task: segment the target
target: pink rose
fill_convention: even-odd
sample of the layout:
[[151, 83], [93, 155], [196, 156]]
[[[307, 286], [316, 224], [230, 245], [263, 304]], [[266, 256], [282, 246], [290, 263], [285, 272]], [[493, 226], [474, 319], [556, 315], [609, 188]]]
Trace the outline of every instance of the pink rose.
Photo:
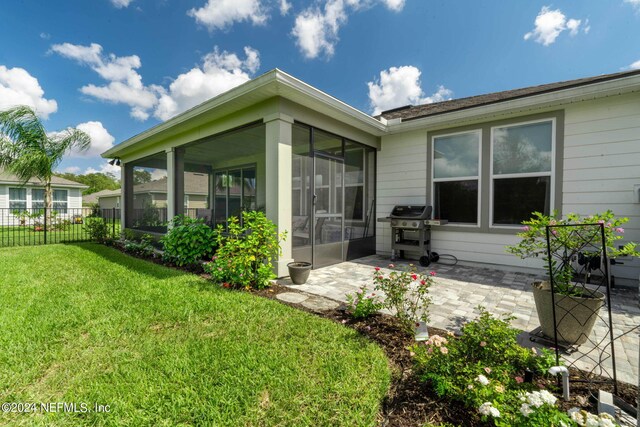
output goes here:
[[436, 272], [434, 271], [432, 271], [428, 274], [430, 274], [430, 276], [436, 276]]
[[524, 379], [520, 376], [516, 376], [515, 379], [516, 383], [520, 384], [524, 382]]
[[427, 281], [426, 283], [426, 280], [422, 279], [420, 282], [421, 285], [426, 285]]
[[528, 226], [525, 226], [521, 227], [521, 230], [525, 232], [529, 231], [530, 229], [530, 227]]
[[448, 354], [448, 349], [445, 347], [440, 347], [440, 352], [443, 354]]
[[373, 270], [377, 271], [375, 272], [380, 271], [380, 267], [375, 267], [375, 269]]
[[419, 277], [415, 274], [412, 274], [411, 276], [412, 280], [417, 280], [418, 278]]
[[393, 264], [389, 264], [388, 266], [389, 268], [393, 268], [396, 266]]
[[621, 227], [619, 227], [615, 229], [615, 231], [622, 234], [623, 232], [624, 234], [624, 229]]

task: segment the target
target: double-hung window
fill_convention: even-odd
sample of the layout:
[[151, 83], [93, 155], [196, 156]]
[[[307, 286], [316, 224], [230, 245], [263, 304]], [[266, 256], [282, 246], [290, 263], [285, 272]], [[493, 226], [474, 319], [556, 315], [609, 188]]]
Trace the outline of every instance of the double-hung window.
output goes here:
[[492, 182], [491, 193], [491, 225], [496, 226], [517, 225], [531, 217], [532, 212], [539, 212], [548, 215], [553, 208], [553, 161], [555, 149], [554, 136], [555, 120], [546, 120], [492, 128], [491, 139], [491, 178]]
[[53, 190], [53, 210], [60, 214], [66, 214], [68, 206], [67, 195], [67, 190]]
[[481, 147], [481, 130], [433, 137], [432, 146], [432, 177], [433, 187], [432, 191], [433, 199], [432, 203], [434, 210], [433, 217], [439, 219], [446, 219], [451, 223], [479, 226], [480, 169]]
[[32, 189], [31, 193], [32, 195], [32, 206], [31, 206], [34, 212], [36, 212], [45, 208], [45, 190], [43, 189]]
[[11, 212], [17, 211], [21, 212], [27, 209], [27, 201], [26, 188], [9, 188], [9, 207]]

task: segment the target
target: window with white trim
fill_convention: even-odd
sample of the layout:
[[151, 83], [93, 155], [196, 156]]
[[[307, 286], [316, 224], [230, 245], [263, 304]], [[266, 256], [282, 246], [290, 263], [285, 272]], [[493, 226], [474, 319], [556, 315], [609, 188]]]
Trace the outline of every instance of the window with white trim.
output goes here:
[[479, 217], [481, 138], [480, 130], [433, 137], [432, 147], [432, 187], [434, 219], [447, 219], [450, 223], [455, 223], [463, 225], [479, 225]]
[[45, 190], [43, 189], [35, 189], [35, 188], [31, 190], [31, 192], [32, 206], [31, 206], [34, 211], [43, 210], [45, 207]]
[[63, 190], [57, 189], [53, 191], [53, 210], [60, 214], [66, 214], [68, 206], [68, 196], [67, 198], [68, 190]]
[[27, 201], [26, 188], [9, 188], [9, 208], [11, 212], [18, 211], [22, 212], [27, 209]]
[[524, 220], [531, 218], [532, 212], [541, 212], [548, 215], [553, 208], [553, 161], [555, 149], [554, 134], [555, 120], [546, 120], [492, 128], [491, 141], [491, 225], [500, 226], [519, 225]]

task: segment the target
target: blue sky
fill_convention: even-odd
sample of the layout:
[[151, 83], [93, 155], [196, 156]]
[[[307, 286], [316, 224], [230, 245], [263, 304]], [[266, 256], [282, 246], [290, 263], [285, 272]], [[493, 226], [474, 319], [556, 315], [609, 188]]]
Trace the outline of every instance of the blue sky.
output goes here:
[[8, 2], [0, 13], [0, 110], [19, 103], [34, 106], [51, 132], [75, 125], [92, 135], [93, 145], [89, 152], [67, 156], [58, 169], [80, 173], [96, 171], [118, 171], [97, 156], [100, 152], [186, 109], [276, 67], [287, 72], [365, 112], [372, 113], [402, 105], [424, 103], [613, 72], [640, 67], [640, 0], [527, 1], [373, 0], [72, 0], [56, 1], [25, 0]]

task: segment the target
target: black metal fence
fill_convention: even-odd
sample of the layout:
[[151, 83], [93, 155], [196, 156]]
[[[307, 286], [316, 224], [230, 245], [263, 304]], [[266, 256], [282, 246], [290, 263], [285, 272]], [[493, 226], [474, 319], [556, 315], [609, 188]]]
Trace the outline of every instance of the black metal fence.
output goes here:
[[87, 227], [87, 221], [91, 221], [90, 218], [100, 218], [107, 226], [109, 235], [114, 238], [120, 235], [120, 209], [74, 208], [68, 208], [59, 210], [42, 208], [24, 209], [16, 209], [0, 208], [0, 247], [21, 246], [90, 241], [92, 239]]

